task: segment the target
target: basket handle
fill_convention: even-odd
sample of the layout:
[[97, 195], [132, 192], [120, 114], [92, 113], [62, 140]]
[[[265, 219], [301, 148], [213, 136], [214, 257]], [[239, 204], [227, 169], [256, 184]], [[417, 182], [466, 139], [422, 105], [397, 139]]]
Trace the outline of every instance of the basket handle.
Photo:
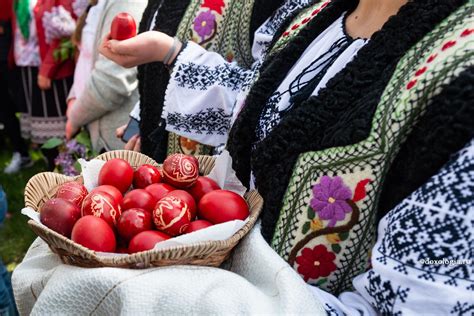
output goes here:
[[50, 172], [44, 172], [34, 175], [28, 182], [25, 188], [25, 206], [38, 210], [40, 203], [46, 201], [52, 197], [52, 189], [64, 183], [75, 180], [77, 177], [71, 177], [56, 173]]

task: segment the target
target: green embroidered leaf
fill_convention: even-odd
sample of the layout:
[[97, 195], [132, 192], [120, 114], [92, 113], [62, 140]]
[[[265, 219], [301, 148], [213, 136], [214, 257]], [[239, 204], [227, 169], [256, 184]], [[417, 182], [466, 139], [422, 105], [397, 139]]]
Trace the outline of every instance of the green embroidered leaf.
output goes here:
[[51, 138], [42, 145], [41, 148], [46, 149], [50, 149], [58, 147], [63, 144], [63, 140], [62, 140], [58, 138]]
[[338, 244], [332, 244], [331, 247], [332, 251], [336, 253], [336, 254], [340, 253], [340, 252], [342, 249], [340, 245]]
[[318, 286], [320, 286], [327, 282], [327, 279], [321, 279], [315, 284]]
[[308, 219], [312, 220], [313, 219], [315, 218], [315, 211], [310, 207], [308, 207], [307, 215]]
[[343, 241], [347, 239], [348, 239], [349, 235], [349, 232], [340, 232], [339, 235], [340, 238], [342, 242]]
[[307, 234], [308, 230], [309, 232], [310, 226], [310, 222], [306, 222], [303, 226], [302, 231], [303, 234]]

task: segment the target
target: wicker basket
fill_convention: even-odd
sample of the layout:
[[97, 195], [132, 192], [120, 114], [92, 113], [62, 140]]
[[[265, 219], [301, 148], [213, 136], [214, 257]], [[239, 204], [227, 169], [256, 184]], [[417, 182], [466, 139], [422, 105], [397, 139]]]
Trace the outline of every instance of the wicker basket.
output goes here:
[[[264, 201], [257, 191], [251, 191], [244, 196], [250, 208], [250, 217], [245, 226], [230, 238], [224, 241], [217, 241], [201, 242], [190, 245], [173, 247], [161, 250], [154, 250], [128, 255], [97, 255], [95, 251], [90, 250], [55, 232], [30, 219], [28, 223], [32, 230], [48, 244], [52, 251], [59, 255], [64, 263], [84, 267], [110, 267], [133, 268], [145, 268], [155, 266], [165, 266], [181, 264], [212, 266], [220, 266], [225, 259], [229, 257], [232, 250], [238, 243], [253, 227], [261, 211]], [[38, 211], [42, 205], [55, 194], [59, 185], [72, 180], [82, 181], [82, 177], [69, 177], [55, 173], [47, 172], [38, 174], [30, 179], [25, 189], [25, 205]], [[97, 157], [97, 159], [106, 160], [114, 158], [121, 158], [127, 160], [135, 168], [144, 163], [159, 166], [154, 160], [140, 153], [124, 150], [108, 152]], [[209, 174], [215, 163], [214, 158], [207, 156], [199, 156], [200, 173], [204, 175]]]

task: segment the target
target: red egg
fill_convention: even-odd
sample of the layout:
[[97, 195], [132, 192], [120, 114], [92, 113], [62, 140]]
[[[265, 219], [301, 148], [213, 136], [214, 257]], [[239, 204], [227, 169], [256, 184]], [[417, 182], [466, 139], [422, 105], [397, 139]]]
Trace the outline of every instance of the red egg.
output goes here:
[[98, 192], [94, 193], [90, 193], [85, 199], [82, 208], [82, 216], [93, 215], [97, 217], [101, 218], [107, 222], [113, 228], [121, 214], [121, 210], [120, 206], [110, 194], [103, 192]]
[[106, 162], [100, 171], [99, 176], [98, 185], [110, 185], [116, 187], [122, 194], [126, 192], [132, 184], [134, 171], [128, 162], [122, 159], [112, 159]]
[[116, 15], [112, 22], [110, 35], [112, 39], [119, 40], [123, 40], [131, 38], [135, 36], [137, 31], [136, 23], [133, 17], [127, 13], [123, 12]]
[[163, 173], [164, 181], [178, 188], [187, 188], [193, 185], [196, 181], [199, 175], [199, 165], [195, 162], [197, 161], [195, 157], [182, 154], [173, 154], [165, 159], [163, 166]]
[[189, 211], [189, 206], [185, 202], [178, 198], [174, 197], [165, 197], [156, 203], [155, 209], [153, 213], [153, 217], [154, 223], [157, 229], [163, 231], [168, 234], [172, 236], [176, 236], [184, 233], [188, 226], [191, 221], [191, 215]]
[[58, 198], [54, 198], [45, 202], [40, 209], [40, 219], [41, 223], [58, 233], [64, 236], [69, 238], [74, 225], [81, 216], [81, 211], [77, 205], [69, 201], [62, 199]]
[[215, 190], [208, 193], [200, 199], [198, 213], [199, 218], [205, 219], [214, 224], [217, 224], [234, 220], [245, 220], [249, 215], [249, 208], [244, 198], [233, 192], [225, 190]]
[[187, 192], [183, 190], [174, 190], [166, 195], [165, 197], [169, 197], [170, 196], [178, 198], [182, 200], [188, 205], [191, 216], [191, 220], [195, 219], [197, 215], [197, 208], [196, 203], [193, 197]]
[[189, 157], [195, 161], [195, 164], [199, 166], [199, 162], [196, 156], [190, 155], [187, 156]]
[[133, 208], [123, 212], [120, 217], [117, 223], [117, 229], [119, 234], [123, 239], [127, 241], [131, 240], [134, 236], [143, 231], [151, 230], [153, 226], [151, 213], [142, 209], [138, 208]]
[[110, 194], [118, 204], [121, 204], [123, 199], [123, 195], [122, 194], [116, 187], [109, 185], [101, 185], [92, 190], [91, 193], [102, 192], [104, 192]]
[[161, 200], [165, 195], [177, 189], [168, 184], [162, 183], [156, 183], [158, 184], [153, 184], [145, 188], [145, 190], [151, 194], [155, 199], [157, 201]]
[[55, 197], [69, 201], [73, 203], [80, 208], [84, 199], [88, 193], [87, 189], [81, 184], [75, 181], [71, 181], [63, 184], [59, 187], [56, 193]]
[[221, 189], [217, 183], [212, 179], [207, 177], [201, 176], [200, 176], [192, 187], [190, 187], [188, 191], [194, 198], [197, 204], [200, 200], [205, 194], [215, 190], [219, 190]]
[[138, 234], [135, 237], [134, 236], [130, 242], [128, 250], [129, 250], [129, 253], [135, 253], [150, 250], [154, 248], [157, 243], [161, 242], [170, 238], [171, 237], [162, 232], [149, 230], [151, 231], [145, 231]]
[[148, 186], [152, 184], [161, 182], [162, 177], [160, 172], [159, 169], [151, 165], [145, 164], [136, 169], [134, 173], [133, 184], [134, 188], [137, 188], [144, 189]]
[[140, 208], [150, 212], [152, 212], [157, 201], [149, 192], [143, 189], [136, 189], [127, 193], [124, 197], [121, 205], [123, 210], [134, 208]]
[[197, 220], [192, 222], [191, 222], [187, 229], [186, 229], [185, 233], [189, 233], [203, 229], [214, 225], [208, 221], [204, 220]]
[[114, 232], [107, 222], [100, 218], [88, 215], [83, 217], [76, 222], [72, 231], [72, 240], [77, 243], [85, 247], [95, 251], [106, 252], [114, 252], [116, 248], [116, 241]]

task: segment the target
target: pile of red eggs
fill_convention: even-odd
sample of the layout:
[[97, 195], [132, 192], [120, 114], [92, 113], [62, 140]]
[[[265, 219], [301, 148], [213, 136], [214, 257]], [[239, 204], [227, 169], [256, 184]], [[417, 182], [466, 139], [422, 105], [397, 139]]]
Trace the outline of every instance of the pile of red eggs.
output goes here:
[[40, 210], [40, 220], [44, 225], [75, 242], [95, 251], [126, 253], [134, 253], [153, 249], [156, 244], [172, 237], [196, 231], [213, 225], [235, 220], [244, 220], [250, 215], [247, 203], [240, 195], [220, 188], [215, 181], [207, 177], [199, 176], [199, 164], [195, 157], [176, 153], [165, 160], [161, 170], [151, 165], [143, 165], [134, 170], [126, 160], [114, 159], [107, 161], [100, 171], [98, 182], [99, 186], [90, 192], [80, 183], [74, 181], [63, 184], [59, 187], [55, 196], [44, 204]]

